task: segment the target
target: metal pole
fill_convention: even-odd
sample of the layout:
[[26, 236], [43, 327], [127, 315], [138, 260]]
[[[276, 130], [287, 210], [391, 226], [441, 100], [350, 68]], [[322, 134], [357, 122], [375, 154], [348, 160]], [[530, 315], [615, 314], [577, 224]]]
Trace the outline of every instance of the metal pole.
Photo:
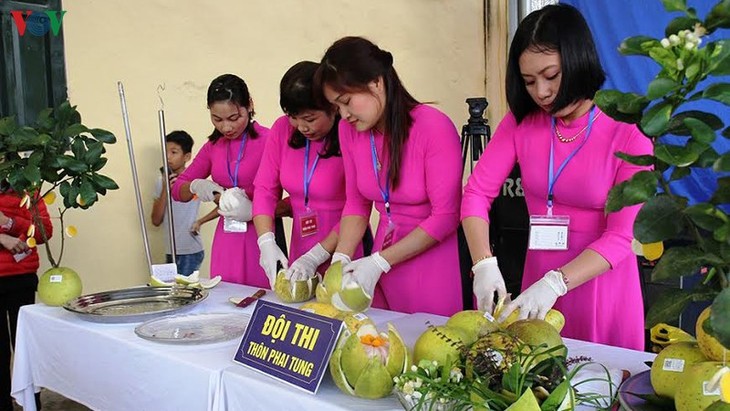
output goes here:
[[123, 118], [132, 172], [133, 183], [135, 190], [138, 213], [143, 239], [149, 273], [152, 275], [152, 262], [147, 231], [145, 222], [144, 213], [139, 185], [137, 170], [135, 160], [128, 113], [126, 103], [123, 85], [120, 80], [118, 83], [118, 90], [120, 98], [122, 114]]
[[166, 157], [166, 134], [164, 114], [164, 110], [160, 109], [158, 112], [158, 118], [162, 151], [163, 169], [163, 176], [165, 183], [167, 199], [166, 203], [168, 220], [168, 229], [170, 241], [170, 248], [173, 263], [176, 263], [176, 247], [174, 225], [174, 220], [171, 195], [169, 166]]

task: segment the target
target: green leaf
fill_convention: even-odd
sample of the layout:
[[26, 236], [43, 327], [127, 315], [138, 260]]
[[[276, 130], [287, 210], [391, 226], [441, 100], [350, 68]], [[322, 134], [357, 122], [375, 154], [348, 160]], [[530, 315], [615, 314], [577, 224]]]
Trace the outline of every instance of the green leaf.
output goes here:
[[684, 123], [690, 131], [691, 135], [696, 141], [707, 144], [711, 144], [716, 138], [715, 132], [712, 128], [702, 121], [692, 117], [684, 118]]
[[702, 96], [705, 98], [714, 100], [722, 103], [726, 105], [730, 105], [730, 83], [716, 83], [707, 87], [703, 92]]
[[689, 147], [664, 144], [657, 144], [654, 149], [654, 155], [660, 160], [668, 164], [680, 167], [686, 167], [691, 165], [696, 161], [697, 161], [700, 155], [697, 151], [693, 150]]
[[103, 143], [96, 141], [90, 140], [87, 145], [88, 150], [84, 157], [84, 160], [87, 164], [92, 165], [96, 163], [101, 156], [104, 151]]
[[667, 95], [681, 87], [682, 86], [671, 79], [661, 77], [657, 78], [650, 83], [647, 89], [646, 97], [651, 100], [667, 96]]
[[102, 169], [108, 161], [107, 158], [101, 157], [92, 165], [92, 171], [98, 171]]
[[696, 23], [702, 23], [699, 19], [691, 17], [683, 16], [674, 18], [665, 28], [665, 36], [668, 37], [673, 34], [676, 34], [683, 30], [687, 29], [692, 30]]
[[730, 313], [730, 288], [725, 288], [714, 301], [712, 305], [710, 319], [712, 326], [713, 336], [725, 347], [730, 347], [730, 315], [727, 314]]
[[81, 124], [73, 124], [66, 128], [62, 134], [65, 137], [75, 137], [83, 133], [88, 131], [87, 127]]
[[730, 240], [730, 223], [727, 223], [722, 226], [714, 230], [713, 234], [713, 238], [717, 241], [720, 242], [724, 242], [728, 241], [729, 238]]
[[713, 231], [727, 222], [728, 222], [728, 218], [726, 214], [709, 203], [699, 203], [685, 209], [684, 213], [689, 216], [696, 225], [701, 228], [709, 231]]
[[609, 193], [605, 209], [606, 212], [615, 212], [627, 206], [643, 203], [656, 194], [658, 179], [657, 173], [653, 171], [640, 171], [632, 176], [629, 180], [623, 182], [615, 186]]
[[662, 3], [666, 11], [670, 12], [675, 11], [686, 11], [687, 6], [686, 5], [686, 0], [662, 0]]
[[717, 179], [718, 187], [710, 201], [714, 204], [723, 204], [730, 203], [730, 177], [721, 177]]
[[84, 203], [86, 203], [81, 207], [86, 208], [92, 205], [97, 199], [97, 193], [92, 183], [88, 181], [84, 180], [80, 186], [79, 193]]
[[645, 135], [650, 136], [660, 136], [666, 132], [673, 109], [671, 102], [665, 101], [652, 106], [648, 111], [646, 111], [640, 123], [641, 128]]
[[730, 28], [730, 0], [723, 0], [719, 2], [711, 9], [706, 18], [704, 26], [709, 30], [714, 30], [717, 28]]
[[649, 56], [648, 51], [653, 48], [657, 47], [661, 47], [659, 40], [646, 36], [635, 36], [624, 39], [621, 43], [618, 50], [622, 55], [638, 55]]
[[621, 152], [615, 152], [614, 155], [630, 164], [642, 166], [649, 166], [654, 164], [655, 157], [650, 155], [641, 155], [637, 156], [631, 155]]
[[108, 190], [114, 190], [119, 188], [115, 181], [110, 178], [103, 175], [97, 174], [92, 174], [91, 177], [92, 181], [97, 188], [102, 188]]
[[690, 110], [684, 112], [678, 113], [670, 120], [667, 132], [679, 136], [689, 136], [691, 133], [688, 127], [684, 124], [684, 120], [688, 118], [694, 118], [703, 122], [714, 130], [719, 130], [725, 125], [720, 118], [713, 114], [695, 110]]
[[23, 174], [25, 178], [33, 185], [39, 185], [41, 176], [39, 168], [35, 165], [30, 165], [30, 164], [23, 168]]
[[84, 143], [83, 137], [78, 137], [73, 140], [71, 145], [71, 149], [74, 157], [80, 160], [83, 160], [86, 153], [86, 147]]
[[676, 278], [682, 276], [695, 274], [700, 268], [705, 260], [705, 253], [699, 248], [695, 246], [688, 246], [684, 247], [674, 247], [668, 248], [659, 260], [652, 273], [652, 281], [658, 281]]
[[[618, 121], [633, 124], [637, 123], [641, 120], [642, 112], [649, 102], [645, 97], [634, 93], [625, 93], [615, 90], [599, 90], [596, 94], [594, 100], [595, 104], [605, 113], [610, 117]], [[628, 111], [632, 114], [627, 114]]]
[[11, 135], [15, 130], [18, 126], [13, 116], [5, 117], [0, 120], [0, 135], [7, 136]]
[[730, 74], [730, 42], [723, 40], [722, 40], [708, 44], [706, 48], [710, 54], [707, 70], [707, 74], [710, 75], [721, 76]]
[[719, 157], [715, 162], [712, 167], [715, 172], [730, 172], [730, 152], [726, 152], [726, 153]]
[[106, 144], [112, 144], [116, 142], [116, 137], [110, 132], [106, 130], [102, 129], [90, 129], [89, 131], [95, 139], [102, 142]]
[[58, 158], [58, 160], [61, 166], [62, 167], [67, 169], [74, 173], [78, 174], [86, 172], [88, 170], [88, 166], [83, 162], [72, 157], [67, 155], [65, 155]]
[[686, 177], [691, 174], [691, 168], [687, 167], [675, 167], [670, 177], [670, 181], [674, 181], [679, 180]]
[[540, 411], [557, 411], [560, 405], [561, 405], [570, 388], [570, 380], [566, 379], [557, 386], [549, 395], [541, 405]]
[[664, 291], [649, 308], [646, 316], [645, 327], [649, 329], [660, 323], [669, 323], [677, 321], [680, 315], [692, 300], [692, 294], [680, 289], [671, 288]]
[[702, 168], [709, 168], [713, 166], [720, 156], [714, 148], [708, 147], [700, 156], [696, 162], [695, 161], [695, 166]]
[[60, 193], [62, 197], [67, 197], [71, 187], [70, 182], [69, 184], [66, 180], [59, 185], [59, 193]]
[[671, 197], [665, 194], [661, 194], [649, 199], [642, 207], [636, 217], [633, 230], [636, 239], [642, 243], [647, 244], [672, 239], [682, 232], [684, 226], [682, 216], [683, 205], [680, 204]]

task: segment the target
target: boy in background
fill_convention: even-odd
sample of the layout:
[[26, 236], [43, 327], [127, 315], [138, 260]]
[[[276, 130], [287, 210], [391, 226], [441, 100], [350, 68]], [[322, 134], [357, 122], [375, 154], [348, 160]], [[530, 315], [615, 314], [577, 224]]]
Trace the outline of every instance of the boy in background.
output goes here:
[[[198, 270], [204, 258], [204, 248], [199, 234], [200, 226], [206, 222], [218, 217], [216, 208], [200, 219], [197, 218], [201, 201], [196, 198], [186, 203], [173, 200], [172, 204], [176, 252], [176, 261], [178, 273], [187, 276]], [[186, 164], [191, 158], [192, 147], [194, 143], [192, 138], [186, 131], [173, 131], [166, 136], [166, 157], [170, 174], [170, 184], [173, 184], [176, 179], [186, 168]], [[167, 185], [162, 175], [156, 180], [155, 191], [155, 198], [151, 218], [154, 226], [159, 226], [163, 224], [166, 228], [168, 223], [167, 206]], [[170, 250], [169, 230], [165, 229], [164, 233], [167, 263], [172, 263], [172, 254]]]

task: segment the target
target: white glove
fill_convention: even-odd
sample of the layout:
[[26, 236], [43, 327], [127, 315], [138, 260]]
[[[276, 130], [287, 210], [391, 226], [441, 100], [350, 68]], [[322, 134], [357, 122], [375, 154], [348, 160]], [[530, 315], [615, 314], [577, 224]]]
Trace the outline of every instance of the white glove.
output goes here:
[[306, 253], [298, 258], [289, 268], [286, 272], [286, 277], [295, 280], [305, 280], [315, 276], [318, 267], [330, 258], [330, 254], [322, 247], [320, 243], [318, 243]]
[[529, 287], [514, 300], [506, 305], [503, 310], [498, 321], [502, 321], [508, 317], [515, 309], [519, 308], [519, 319], [533, 318], [544, 319], [547, 313], [555, 303], [558, 297], [565, 295], [568, 291], [562, 275], [559, 271], [551, 270], [541, 279]]
[[237, 221], [244, 222], [249, 222], [252, 218], [252, 203], [243, 189], [237, 187], [226, 189], [220, 197], [219, 202], [219, 215], [230, 218]]
[[342, 288], [344, 289], [346, 285], [353, 282], [359, 284], [368, 295], [373, 297], [376, 285], [381, 275], [390, 271], [391, 267], [389, 263], [377, 252], [367, 257], [361, 258], [344, 266], [343, 273]]
[[267, 232], [260, 236], [257, 241], [260, 251], [260, 260], [259, 262], [269, 280], [271, 289], [273, 289], [275, 283], [277, 271], [277, 262], [281, 263], [281, 264], [284, 269], [288, 268], [288, 260], [276, 243], [274, 235], [272, 232]]
[[332, 259], [330, 265], [334, 264], [335, 262], [340, 261], [343, 267], [352, 262], [351, 258], [347, 255], [343, 253], [338, 252], [334, 252], [332, 256]]
[[473, 287], [473, 291], [477, 299], [477, 303], [478, 309], [487, 312], [492, 313], [494, 304], [494, 294], [497, 293], [499, 299], [506, 298], [506, 288], [496, 257], [489, 257], [478, 262], [471, 268], [474, 274]]
[[214, 182], [206, 179], [194, 179], [190, 184], [189, 188], [191, 192], [196, 195], [201, 201], [210, 202], [215, 200], [215, 193], [222, 194], [225, 190], [221, 186]]

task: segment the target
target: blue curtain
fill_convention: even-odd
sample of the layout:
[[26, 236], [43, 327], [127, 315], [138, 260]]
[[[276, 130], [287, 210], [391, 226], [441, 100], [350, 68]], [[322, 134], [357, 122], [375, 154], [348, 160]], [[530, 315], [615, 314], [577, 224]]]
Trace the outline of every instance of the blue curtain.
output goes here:
[[[660, 0], [560, 0], [561, 3], [572, 5], [579, 9], [586, 19], [592, 31], [601, 60], [607, 75], [606, 89], [615, 89], [625, 92], [645, 93], [647, 86], [659, 71], [659, 66], [647, 57], [639, 56], [623, 56], [617, 50], [619, 45], [625, 38], [637, 35], [646, 35], [659, 39], [663, 39], [665, 26], [674, 18], [683, 15], [676, 12], [670, 13], [666, 12]], [[716, 189], [718, 175], [710, 169], [693, 168], [691, 174], [685, 178], [672, 183], [673, 191], [688, 198], [691, 203], [707, 201]], [[730, 126], [730, 108], [714, 101], [703, 100], [683, 107], [681, 111], [695, 109], [713, 113], [722, 119], [726, 126]], [[688, 0], [687, 5], [697, 10], [698, 15], [703, 19], [718, 0]], [[730, 140], [719, 135], [713, 146], [718, 153], [722, 154], [730, 150]], [[708, 42], [730, 37], [730, 30], [719, 29], [710, 36], [704, 37], [702, 46]], [[730, 77], [711, 79], [703, 85], [720, 81], [730, 82]], [[678, 137], [666, 136], [666, 142], [681, 141]]]

